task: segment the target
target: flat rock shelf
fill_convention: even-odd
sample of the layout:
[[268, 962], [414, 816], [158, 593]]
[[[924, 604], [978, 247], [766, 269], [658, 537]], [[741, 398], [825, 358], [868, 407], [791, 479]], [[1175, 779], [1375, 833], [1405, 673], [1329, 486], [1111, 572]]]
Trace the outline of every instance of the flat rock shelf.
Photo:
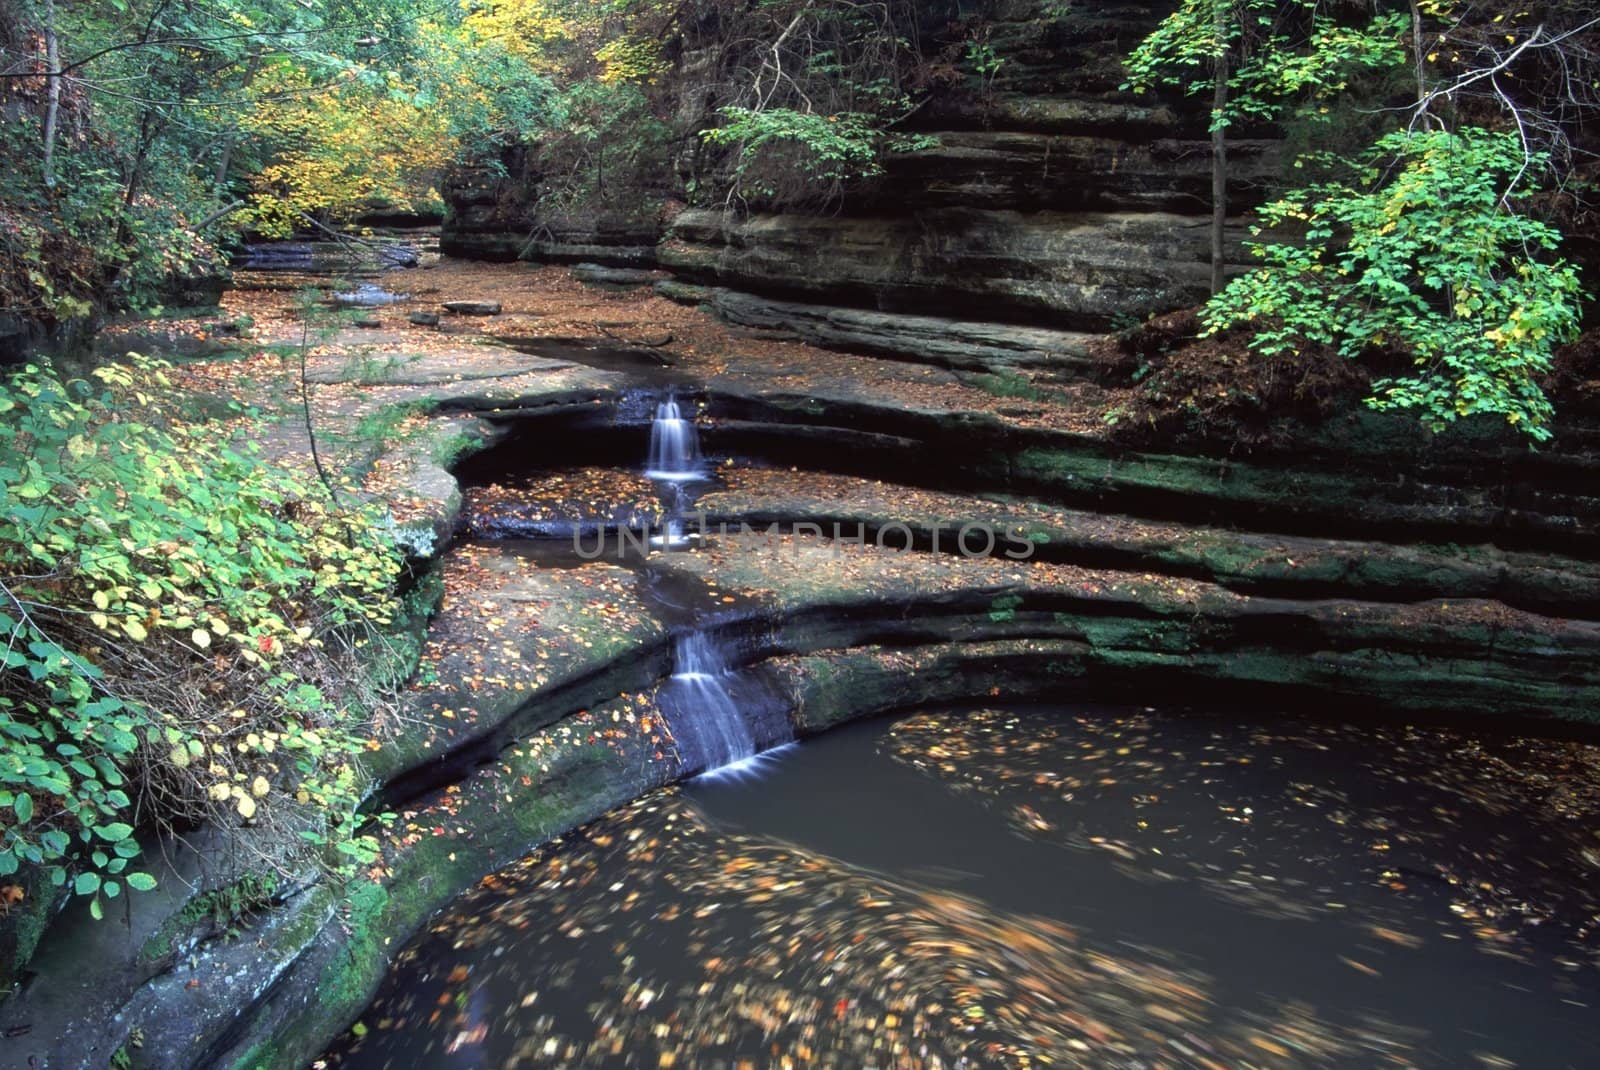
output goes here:
[[[56, 917], [0, 1022], [20, 1060], [181, 1068], [632, 1065], [1027, 1066], [1581, 1066], [1594, 1048], [1596, 716], [1600, 706], [1600, 508], [1582, 438], [1532, 458], [1465, 441], [1421, 445], [1403, 421], [1363, 417], [1298, 454], [1238, 458], [1123, 448], [1101, 418], [1121, 395], [1093, 380], [1073, 339], [1010, 339], [1063, 348], [1043, 365], [995, 342], [978, 366], [932, 350], [889, 357], [820, 349], [720, 300], [593, 283], [594, 271], [443, 261], [426, 278], [382, 277], [384, 329], [337, 328], [309, 349], [300, 393], [295, 300], [275, 289], [230, 294], [252, 330], [219, 346], [207, 321], [176, 321], [143, 340], [186, 353], [178, 387], [284, 410], [264, 451], [306, 458], [305, 405], [327, 459], [392, 511], [431, 609], [396, 729], [375, 735], [360, 764], [381, 829], [382, 856], [341, 886], [303, 874], [219, 930], [204, 907], [249, 877], [248, 867], [173, 843], [174, 897], [131, 899], [127, 928]], [[999, 360], [1048, 384], [1027, 397], [995, 380]], [[498, 304], [498, 316], [428, 316], [454, 300]]]

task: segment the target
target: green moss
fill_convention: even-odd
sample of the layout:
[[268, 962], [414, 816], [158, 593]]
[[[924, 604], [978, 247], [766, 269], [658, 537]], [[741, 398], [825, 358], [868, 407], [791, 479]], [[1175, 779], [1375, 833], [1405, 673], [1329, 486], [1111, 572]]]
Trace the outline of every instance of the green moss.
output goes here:
[[274, 1070], [280, 1065], [277, 1045], [270, 1041], [262, 1041], [252, 1046], [233, 1063], [229, 1070]]
[[1123, 490], [1147, 490], [1255, 504], [1293, 503], [1308, 495], [1323, 508], [1347, 501], [1359, 506], [1360, 483], [1337, 476], [1225, 463], [1212, 458], [1151, 455], [1106, 456], [1096, 450], [1032, 449], [1021, 450], [1015, 455], [1013, 469], [1018, 479], [1053, 484], [1072, 483], [1080, 487]]
[[326, 909], [333, 897], [333, 892], [325, 885], [320, 885], [308, 893], [308, 901], [299, 907], [296, 916], [281, 927], [272, 939], [275, 944], [288, 949], [298, 949], [310, 942], [327, 923]]
[[1013, 372], [1000, 372], [992, 374], [981, 374], [973, 376], [968, 380], [971, 384], [997, 397], [1021, 399], [1038, 402], [1065, 400], [1065, 396], [1059, 391], [1048, 390], [1040, 387], [1024, 376]]
[[366, 1002], [372, 986], [385, 967], [388, 960], [381, 934], [386, 930], [383, 923], [390, 903], [390, 893], [387, 885], [362, 878], [354, 881], [346, 890], [345, 901], [348, 911], [345, 921], [349, 934], [344, 947], [339, 950], [324, 971], [316, 988], [327, 1009], [353, 1012]]
[[58, 893], [44, 878], [41, 871], [29, 867], [10, 880], [21, 881], [23, 899], [13, 905], [0, 922], [0, 989], [1, 996], [13, 986], [32, 957], [52, 915]]
[[180, 910], [166, 919], [157, 931], [147, 939], [140, 952], [140, 960], [146, 963], [159, 963], [175, 953], [186, 938], [203, 924], [215, 932], [225, 932], [245, 917], [270, 903], [280, 883], [277, 874], [270, 873], [248, 874], [232, 884], [191, 897]]
[[1006, 623], [1014, 620], [1016, 616], [1016, 611], [1023, 603], [1023, 598], [1015, 595], [1007, 595], [994, 598], [991, 602], [991, 607], [988, 615], [991, 621], [998, 623]]

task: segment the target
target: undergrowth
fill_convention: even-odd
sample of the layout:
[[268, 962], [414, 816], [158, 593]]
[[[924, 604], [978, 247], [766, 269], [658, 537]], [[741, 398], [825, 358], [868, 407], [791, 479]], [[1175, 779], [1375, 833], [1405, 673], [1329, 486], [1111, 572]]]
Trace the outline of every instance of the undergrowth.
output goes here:
[[1158, 317], [1100, 346], [1101, 376], [1110, 385], [1135, 387], [1125, 402], [1106, 415], [1117, 437], [1130, 441], [1195, 442], [1220, 443], [1242, 451], [1290, 443], [1303, 428], [1315, 426], [1340, 413], [1355, 411], [1372, 390], [1369, 370], [1360, 363], [1341, 357], [1330, 348], [1309, 346], [1297, 354], [1259, 352], [1247, 345], [1240, 331], [1199, 338], [1202, 327], [1195, 311], [1187, 310]]
[[373, 507], [359, 506], [257, 452], [260, 418], [238, 410], [226, 421], [198, 422], [180, 409], [160, 364], [136, 359], [98, 369], [91, 383], [31, 366], [0, 386], [0, 637], [0, 879], [31, 865], [102, 912], [102, 899], [153, 887], [154, 878], [131, 867], [140, 852], [135, 831], [162, 833], [197, 822], [273, 827], [270, 840], [299, 844], [297, 852], [262, 861], [278, 866], [309, 862], [345, 870], [371, 858], [376, 845], [358, 832], [357, 810], [364, 785], [353, 760], [381, 729], [390, 698], [366, 673], [400, 608], [394, 593], [403, 563]]

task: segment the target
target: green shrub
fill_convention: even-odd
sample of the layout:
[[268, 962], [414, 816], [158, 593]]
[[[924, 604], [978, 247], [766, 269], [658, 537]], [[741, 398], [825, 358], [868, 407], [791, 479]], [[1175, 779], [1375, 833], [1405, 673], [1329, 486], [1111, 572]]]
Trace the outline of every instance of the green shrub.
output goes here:
[[883, 173], [882, 159], [887, 152], [913, 151], [937, 144], [930, 136], [889, 133], [881, 116], [863, 112], [844, 112], [827, 115], [785, 108], [758, 110], [729, 106], [720, 110], [724, 124], [700, 132], [706, 144], [736, 146], [739, 154], [734, 168], [740, 192], [764, 200], [800, 200], [794, 186], [825, 199], [835, 197], [851, 184]]
[[190, 821], [277, 823], [296, 830], [310, 851], [352, 842], [362, 783], [351, 761], [370, 735], [364, 720], [370, 700], [356, 686], [366, 649], [393, 617], [400, 556], [378, 533], [374, 511], [337, 509], [320, 486], [254, 452], [260, 427], [244, 413], [231, 423], [192, 422], [177, 411], [161, 366], [137, 359], [97, 370], [95, 385], [31, 366], [0, 386], [0, 637], [0, 877], [27, 863], [44, 868], [53, 883], [94, 899], [153, 886], [153, 878], [127, 869], [138, 852], [134, 825], [157, 830]]
[[1294, 192], [1261, 210], [1265, 226], [1300, 229], [1300, 240], [1252, 243], [1266, 266], [1233, 282], [1210, 302], [1202, 316], [1208, 335], [1245, 322], [1255, 329], [1249, 344], [1263, 354], [1297, 353], [1308, 345], [1327, 345], [1349, 359], [1381, 351], [1403, 354], [1415, 370], [1375, 381], [1372, 408], [1413, 410], [1435, 431], [1471, 414], [1496, 413], [1538, 442], [1550, 438], [1551, 406], [1538, 381], [1550, 368], [1554, 348], [1578, 333], [1580, 284], [1575, 267], [1553, 257], [1560, 233], [1520, 210], [1544, 161], [1526, 156], [1517, 135], [1469, 128], [1456, 132], [1393, 133], [1378, 140], [1352, 182], [1327, 182]]

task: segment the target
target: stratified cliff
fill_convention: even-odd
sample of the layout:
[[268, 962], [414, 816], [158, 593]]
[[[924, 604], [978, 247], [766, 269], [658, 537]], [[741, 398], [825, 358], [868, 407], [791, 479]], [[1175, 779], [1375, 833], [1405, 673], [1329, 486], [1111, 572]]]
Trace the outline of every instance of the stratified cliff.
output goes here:
[[[987, 5], [979, 15], [944, 2], [918, 5], [919, 45], [931, 69], [943, 62], [946, 76], [926, 85], [904, 129], [933, 138], [933, 146], [889, 157], [884, 175], [850, 189], [840, 203], [775, 211], [724, 198], [716, 178], [726, 157], [699, 149], [697, 131], [717, 124], [718, 94], [705, 88], [728, 34], [690, 29], [667, 50], [675, 65], [661, 84], [659, 107], [672, 124], [676, 169], [631, 196], [596, 196], [582, 203], [545, 197], [535, 153], [518, 149], [494, 166], [456, 174], [445, 193], [453, 209], [443, 237], [445, 251], [462, 256], [659, 264], [683, 282], [733, 293], [680, 289], [677, 293], [713, 301], [723, 316], [765, 326], [788, 326], [818, 341], [927, 356], [927, 323], [897, 324], [898, 314], [967, 320], [958, 330], [971, 334], [975, 324], [1026, 325], [1065, 333], [1045, 351], [1071, 352], [1073, 332], [1096, 331], [1203, 300], [1209, 283], [1210, 152], [1203, 114], [1178, 99], [1158, 104], [1120, 91], [1123, 54], [1155, 25], [1168, 6], [1158, 0], [1072, 5], [1013, 0]], [[1278, 167], [1273, 140], [1238, 138], [1230, 148], [1235, 203], [1246, 207]], [[976, 75], [959, 59], [960, 42], [977, 27], [1000, 64], [987, 76]], [[878, 312], [869, 331], [839, 329], [836, 309]], [[1011, 338], [1015, 349], [1040, 352], [1039, 336]]]

